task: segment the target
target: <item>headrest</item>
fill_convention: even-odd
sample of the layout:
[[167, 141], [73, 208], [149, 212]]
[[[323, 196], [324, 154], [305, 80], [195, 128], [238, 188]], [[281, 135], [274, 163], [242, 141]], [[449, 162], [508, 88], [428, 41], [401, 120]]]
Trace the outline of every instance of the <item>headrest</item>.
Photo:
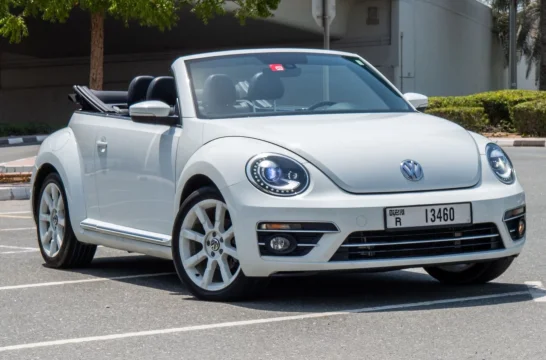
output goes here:
[[203, 92], [203, 102], [206, 108], [213, 110], [214, 109], [235, 105], [236, 97], [236, 88], [231, 78], [223, 74], [212, 74], [205, 80]]
[[154, 78], [153, 76], [136, 76], [131, 82], [129, 86], [127, 103], [129, 107], [134, 104], [146, 100], [146, 96], [148, 88], [150, 84]]
[[271, 73], [266, 72], [262, 72], [253, 76], [253, 77], [250, 81], [247, 99], [252, 101], [255, 100], [276, 100], [281, 98], [284, 94], [284, 86], [282, 82], [279, 77]]
[[172, 106], [176, 106], [177, 93], [176, 88], [175, 81], [173, 77], [164, 76], [155, 78], [150, 84], [147, 91], [146, 100], [153, 100], [162, 101]]

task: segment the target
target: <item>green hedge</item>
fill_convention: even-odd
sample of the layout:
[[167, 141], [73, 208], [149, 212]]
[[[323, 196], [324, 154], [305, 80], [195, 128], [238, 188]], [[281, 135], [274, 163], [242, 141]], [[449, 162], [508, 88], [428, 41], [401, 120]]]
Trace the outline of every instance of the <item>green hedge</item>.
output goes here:
[[522, 135], [546, 137], [546, 100], [542, 99], [539, 100], [523, 103], [516, 106], [512, 109], [511, 113], [516, 131]]
[[483, 105], [481, 101], [477, 99], [473, 96], [453, 96], [449, 97], [430, 97], [429, 102], [428, 109], [439, 109], [443, 108], [464, 107], [482, 107]]
[[[486, 92], [465, 96], [439, 97], [430, 97], [429, 102], [428, 113], [442, 109], [449, 108], [482, 108], [487, 117], [489, 128], [502, 131], [515, 132], [516, 130], [512, 114], [514, 108], [521, 104], [541, 100], [546, 101], [546, 92], [542, 91], [526, 90], [503, 90], [499, 91], [494, 91]], [[452, 109], [449, 113], [453, 113]]]
[[503, 122], [511, 124], [513, 123], [510, 113], [511, 109], [519, 104], [542, 98], [546, 98], [543, 92], [528, 90], [504, 90], [502, 91], [498, 91], [481, 93], [473, 96], [478, 100], [482, 102], [485, 111], [489, 118], [491, 125], [496, 126], [502, 124]]
[[31, 135], [36, 135], [49, 134], [53, 132], [55, 128], [47, 124], [43, 123], [30, 123], [14, 124], [10, 124], [0, 123], [0, 137], [18, 136]]
[[471, 131], [483, 131], [487, 127], [489, 123], [487, 115], [482, 107], [446, 107], [448, 108], [429, 109], [425, 110], [427, 114], [433, 115], [452, 121]]

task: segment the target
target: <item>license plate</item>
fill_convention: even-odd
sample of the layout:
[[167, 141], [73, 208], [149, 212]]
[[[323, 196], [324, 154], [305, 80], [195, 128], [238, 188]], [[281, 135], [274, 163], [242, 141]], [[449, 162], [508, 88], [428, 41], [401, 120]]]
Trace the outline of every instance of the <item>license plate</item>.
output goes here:
[[464, 203], [462, 204], [447, 204], [441, 205], [419, 206], [389, 208], [385, 208], [386, 228], [404, 228], [423, 227], [447, 225], [458, 224], [472, 224], [472, 212], [470, 203]]

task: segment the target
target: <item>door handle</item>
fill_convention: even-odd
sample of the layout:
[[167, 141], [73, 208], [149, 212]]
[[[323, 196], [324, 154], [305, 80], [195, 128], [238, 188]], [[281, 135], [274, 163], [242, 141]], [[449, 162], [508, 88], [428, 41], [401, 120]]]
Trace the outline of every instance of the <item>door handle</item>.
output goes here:
[[106, 151], [108, 144], [104, 138], [101, 138], [103, 139], [97, 141], [96, 143], [99, 150], [99, 152], [103, 153], [106, 152]]

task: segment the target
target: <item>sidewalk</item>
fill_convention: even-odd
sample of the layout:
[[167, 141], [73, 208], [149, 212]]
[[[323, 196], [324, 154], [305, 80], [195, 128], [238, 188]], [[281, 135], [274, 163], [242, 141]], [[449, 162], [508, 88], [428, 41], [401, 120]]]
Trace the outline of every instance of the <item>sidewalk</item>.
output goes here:
[[9, 200], [28, 200], [30, 197], [30, 186], [29, 182], [31, 174], [35, 161], [35, 157], [28, 157], [30, 158], [21, 159], [0, 164], [0, 201]]
[[491, 141], [496, 143], [502, 147], [546, 147], [546, 138], [492, 138], [494, 137], [488, 139], [492, 140]]

